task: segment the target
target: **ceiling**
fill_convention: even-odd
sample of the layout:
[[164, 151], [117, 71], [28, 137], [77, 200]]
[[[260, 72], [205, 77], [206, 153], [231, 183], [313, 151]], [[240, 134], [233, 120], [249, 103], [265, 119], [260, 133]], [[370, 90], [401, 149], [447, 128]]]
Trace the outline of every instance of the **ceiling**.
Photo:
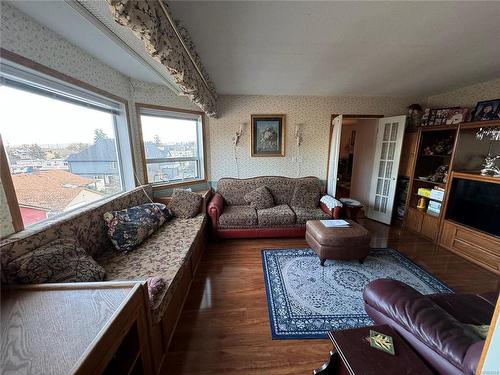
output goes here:
[[302, 2], [272, 1], [265, 2], [247, 1], [169, 1], [173, 15], [187, 26], [203, 62], [219, 94], [306, 95], [407, 96], [424, 96], [442, 92], [470, 84], [500, 77], [500, 2]]

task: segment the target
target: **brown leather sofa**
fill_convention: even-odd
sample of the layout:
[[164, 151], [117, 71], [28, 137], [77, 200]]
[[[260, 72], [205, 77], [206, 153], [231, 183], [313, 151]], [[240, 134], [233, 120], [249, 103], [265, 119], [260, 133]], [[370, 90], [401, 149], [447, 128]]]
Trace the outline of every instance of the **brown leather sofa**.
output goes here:
[[423, 295], [411, 287], [399, 281], [388, 279], [379, 279], [369, 283], [364, 290], [364, 303], [367, 314], [378, 324], [387, 324], [394, 328], [435, 371], [440, 374], [455, 375], [464, 374], [471, 375], [475, 373], [483, 347], [484, 341], [470, 325], [489, 325], [494, 311], [498, 293], [488, 293], [483, 295], [463, 294], [441, 294]]
[[[245, 179], [223, 178], [218, 181], [216, 191], [208, 205], [207, 211], [211, 221], [212, 230], [215, 236], [219, 238], [280, 237], [303, 237], [305, 233], [306, 220], [312, 220], [337, 218], [340, 214], [340, 207], [330, 210], [323, 204], [319, 204], [323, 193], [320, 181], [315, 177], [293, 178], [274, 176], [263, 176]], [[245, 199], [245, 195], [262, 186], [267, 186], [274, 199], [274, 207], [263, 209], [254, 209]]]

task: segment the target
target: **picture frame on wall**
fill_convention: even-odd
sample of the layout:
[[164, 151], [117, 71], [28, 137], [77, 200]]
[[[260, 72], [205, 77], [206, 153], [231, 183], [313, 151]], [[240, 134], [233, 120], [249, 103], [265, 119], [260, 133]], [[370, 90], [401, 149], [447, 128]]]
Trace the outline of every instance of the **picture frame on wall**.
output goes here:
[[500, 99], [481, 101], [477, 103], [472, 121], [485, 121], [500, 120]]
[[266, 115], [262, 115], [251, 115], [251, 157], [285, 157], [285, 135], [286, 117], [284, 114]]
[[[456, 124], [460, 122], [464, 121], [465, 117], [467, 113], [467, 109], [458, 107], [450, 107], [448, 108], [433, 108], [435, 109], [427, 108], [425, 111], [422, 120], [421, 126], [434, 126]], [[458, 115], [456, 111], [459, 111], [461, 115]]]

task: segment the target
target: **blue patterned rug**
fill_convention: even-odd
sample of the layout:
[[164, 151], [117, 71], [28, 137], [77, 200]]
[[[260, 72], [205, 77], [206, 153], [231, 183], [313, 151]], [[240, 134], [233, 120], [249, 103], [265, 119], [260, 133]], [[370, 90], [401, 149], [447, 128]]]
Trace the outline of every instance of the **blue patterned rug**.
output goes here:
[[284, 249], [262, 250], [262, 260], [272, 335], [273, 339], [290, 339], [327, 338], [327, 331], [360, 327], [372, 325], [373, 321], [365, 313], [362, 296], [365, 285], [371, 281], [380, 278], [390, 278], [402, 281], [424, 294], [444, 292], [453, 292], [449, 287], [394, 249], [373, 249], [362, 265], [356, 261], [326, 261], [325, 267], [321, 267], [318, 256], [310, 249]]

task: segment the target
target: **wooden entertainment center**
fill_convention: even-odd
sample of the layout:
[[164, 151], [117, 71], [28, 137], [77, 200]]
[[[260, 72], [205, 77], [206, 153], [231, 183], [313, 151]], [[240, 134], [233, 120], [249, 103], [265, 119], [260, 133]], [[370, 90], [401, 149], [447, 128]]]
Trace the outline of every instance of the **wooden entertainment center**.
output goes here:
[[[409, 179], [405, 209], [404, 228], [419, 234], [471, 261], [495, 273], [500, 275], [500, 237], [457, 222], [447, 217], [447, 212], [453, 181], [458, 179], [476, 181], [495, 184], [500, 184], [500, 177], [482, 176], [479, 172], [482, 161], [487, 153], [490, 143], [476, 140], [476, 132], [481, 128], [496, 127], [500, 126], [500, 120], [490, 121], [472, 122], [455, 125], [422, 127], [415, 131], [405, 133], [408, 147], [408, 157], [400, 167], [400, 176], [403, 170]], [[434, 205], [441, 205], [439, 213], [431, 210], [421, 202], [420, 188], [434, 189], [443, 191], [442, 203], [432, 198], [426, 198], [428, 203], [434, 201]], [[447, 170], [448, 176], [443, 182], [438, 178], [430, 177], [441, 165], [443, 170]], [[493, 154], [499, 154], [499, 141], [493, 148]], [[430, 152], [430, 145], [442, 152]], [[491, 217], [492, 221], [500, 218]]]

